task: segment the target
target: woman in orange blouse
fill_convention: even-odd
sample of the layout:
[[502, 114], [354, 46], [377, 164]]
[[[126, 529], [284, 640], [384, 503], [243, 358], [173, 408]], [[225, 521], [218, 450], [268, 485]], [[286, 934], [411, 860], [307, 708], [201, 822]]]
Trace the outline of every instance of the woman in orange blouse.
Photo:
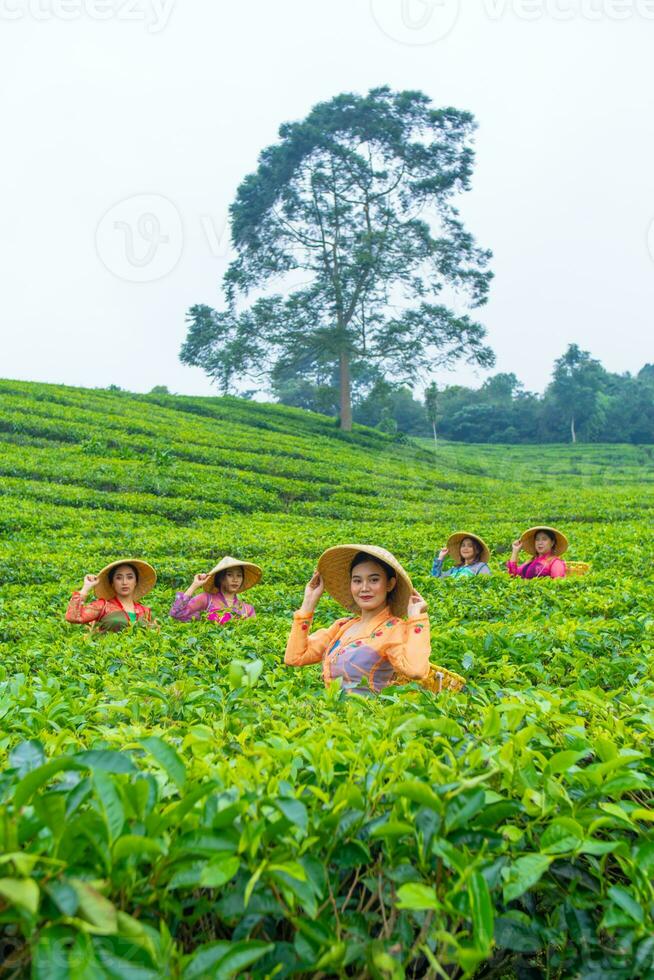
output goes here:
[[[400, 675], [421, 680], [429, 674], [430, 632], [426, 601], [414, 589], [408, 575], [391, 553], [382, 548], [365, 545], [346, 545], [328, 549], [319, 560], [317, 570], [305, 588], [303, 605], [295, 615], [285, 654], [285, 664], [296, 667], [322, 662], [325, 684], [340, 676], [345, 691], [369, 696], [378, 693]], [[309, 630], [317, 603], [325, 590], [343, 605], [355, 611], [357, 615], [338, 620], [330, 627], [310, 634]]]
[[[96, 575], [90, 574], [85, 575], [82, 589], [73, 593], [66, 614], [67, 622], [82, 624], [97, 624], [97, 628], [103, 632], [116, 631], [140, 621], [150, 624], [152, 620], [150, 608], [137, 601], [152, 589], [156, 581], [156, 572], [147, 562], [132, 558], [115, 561], [104, 568]], [[84, 602], [92, 590], [98, 598], [88, 604]]]

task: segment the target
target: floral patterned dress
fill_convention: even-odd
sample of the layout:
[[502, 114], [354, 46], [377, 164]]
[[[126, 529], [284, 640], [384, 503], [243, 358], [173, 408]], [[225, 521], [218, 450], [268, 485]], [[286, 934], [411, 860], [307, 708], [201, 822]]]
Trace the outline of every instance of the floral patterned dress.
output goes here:
[[146, 622], [149, 626], [152, 622], [150, 608], [135, 602], [133, 615], [127, 612], [118, 598], [104, 599], [97, 599], [85, 604], [84, 599], [79, 592], [75, 592], [71, 597], [66, 614], [66, 620], [72, 623], [89, 625], [103, 632], [117, 632], [129, 626], [134, 622]]
[[429, 618], [427, 614], [407, 620], [394, 616], [386, 606], [374, 620], [364, 636], [357, 635], [358, 617], [339, 619], [328, 628], [309, 633], [312, 616], [296, 612], [286, 648], [285, 663], [291, 667], [322, 663], [324, 680], [326, 685], [336, 678], [342, 678], [343, 688], [349, 692], [369, 696], [380, 692], [399, 675], [422, 680], [429, 674], [430, 638]]
[[236, 595], [229, 602], [222, 592], [212, 593], [203, 592], [196, 596], [188, 597], [182, 592], [177, 592], [174, 602], [170, 610], [170, 616], [182, 622], [188, 622], [192, 620], [199, 620], [204, 614], [208, 620], [222, 625], [234, 619], [244, 619], [256, 617], [255, 608]]

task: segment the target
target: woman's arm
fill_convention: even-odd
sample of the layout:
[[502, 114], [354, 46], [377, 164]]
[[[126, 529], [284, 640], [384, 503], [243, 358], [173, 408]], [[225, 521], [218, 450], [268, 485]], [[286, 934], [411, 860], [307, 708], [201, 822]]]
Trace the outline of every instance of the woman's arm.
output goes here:
[[515, 577], [521, 575], [521, 571], [524, 566], [519, 567], [517, 563], [518, 557], [522, 548], [522, 541], [519, 539], [515, 539], [512, 545], [512, 552], [510, 560], [507, 563], [507, 568], [510, 575]]
[[186, 622], [195, 619], [199, 619], [202, 614], [208, 607], [210, 600], [209, 594], [204, 592], [197, 596], [191, 597], [186, 593], [178, 592], [171, 608], [169, 615], [179, 621]]
[[478, 575], [490, 575], [491, 571], [488, 565], [484, 561], [480, 566], [477, 572]]
[[292, 627], [288, 638], [284, 661], [286, 665], [295, 666], [302, 666], [321, 662], [324, 654], [333, 641], [344, 620], [339, 620], [327, 629], [321, 629], [310, 635], [310, 629], [315, 609], [324, 591], [324, 585], [321, 575], [316, 571], [305, 588], [302, 606], [294, 615]]
[[389, 632], [388, 639], [381, 652], [385, 655], [394, 668], [396, 672], [417, 679], [424, 679], [429, 674], [430, 638], [430, 627], [426, 601], [415, 589], [407, 602], [407, 621], [398, 621]]
[[343, 621], [339, 620], [327, 629], [320, 629], [310, 635], [310, 631], [313, 615], [299, 611], [294, 613], [293, 622], [287, 643], [284, 661], [286, 665], [297, 667], [321, 662], [325, 653], [332, 643]]
[[69, 602], [65, 617], [68, 622], [78, 624], [86, 624], [94, 622], [101, 618], [106, 608], [106, 600], [97, 599], [88, 604], [84, 603], [85, 595], [81, 592], [74, 592]]
[[85, 600], [93, 589], [97, 586], [99, 579], [97, 575], [91, 574], [85, 574], [82, 589], [73, 593], [66, 612], [66, 620], [71, 623], [84, 624], [97, 621], [102, 617], [106, 609], [107, 602], [103, 599], [97, 599], [86, 605]]
[[424, 679], [429, 673], [429, 659], [431, 651], [429, 618], [426, 612], [416, 617], [397, 623], [389, 632], [388, 641], [382, 651], [394, 668], [396, 672], [417, 679]]
[[566, 566], [564, 561], [559, 558], [555, 558], [550, 565], [550, 574], [551, 578], [566, 578]]
[[434, 558], [431, 573], [432, 577], [445, 577], [450, 574], [450, 569], [443, 574], [442, 569], [443, 562], [448, 553], [448, 548], [442, 548], [438, 554]]

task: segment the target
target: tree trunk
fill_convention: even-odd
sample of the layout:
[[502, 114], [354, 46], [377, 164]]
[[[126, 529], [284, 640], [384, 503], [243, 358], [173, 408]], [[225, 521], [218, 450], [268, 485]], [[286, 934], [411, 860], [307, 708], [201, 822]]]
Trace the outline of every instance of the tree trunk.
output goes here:
[[572, 416], [571, 419], [570, 429], [571, 431], [571, 437], [572, 443], [576, 443], [576, 434], [574, 420], [574, 416]]
[[434, 419], [432, 422], [433, 436], [436, 450], [438, 445], [437, 440], [437, 434], [436, 423]]
[[340, 429], [348, 432], [352, 430], [351, 386], [349, 356], [348, 352], [341, 352], [339, 364], [340, 372]]

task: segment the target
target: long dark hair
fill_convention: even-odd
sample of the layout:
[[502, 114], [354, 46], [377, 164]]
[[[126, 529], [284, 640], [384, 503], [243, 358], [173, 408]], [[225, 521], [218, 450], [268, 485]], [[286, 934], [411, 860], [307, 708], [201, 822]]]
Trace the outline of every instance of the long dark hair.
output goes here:
[[117, 572], [120, 567], [127, 567], [132, 570], [135, 576], [136, 582], [138, 585], [139, 577], [138, 568], [132, 564], [128, 562], [124, 562], [111, 568], [108, 574], [108, 583], [113, 586], [113, 580]]

